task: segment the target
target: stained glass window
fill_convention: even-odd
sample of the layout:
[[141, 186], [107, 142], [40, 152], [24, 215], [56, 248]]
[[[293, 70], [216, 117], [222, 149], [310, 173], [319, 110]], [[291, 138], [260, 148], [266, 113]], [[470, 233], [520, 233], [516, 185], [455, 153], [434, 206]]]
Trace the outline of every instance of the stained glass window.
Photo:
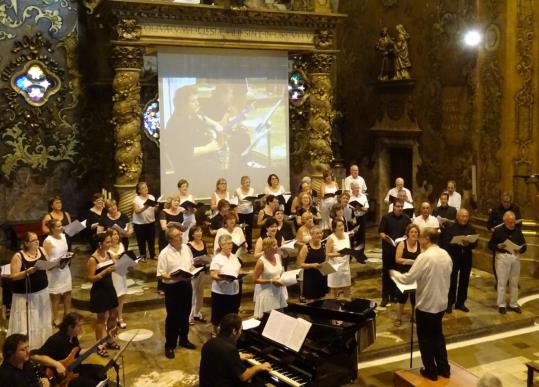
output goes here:
[[307, 90], [307, 83], [302, 75], [299, 71], [295, 71], [290, 74], [288, 88], [290, 101], [295, 102], [300, 101], [304, 96]]
[[159, 144], [160, 136], [160, 122], [159, 105], [159, 101], [157, 97], [156, 99], [150, 100], [145, 107], [143, 113], [143, 119], [144, 131], [147, 137], [151, 140], [157, 144]]
[[29, 104], [36, 106], [41, 106], [46, 103], [49, 97], [57, 92], [60, 85], [60, 81], [54, 74], [50, 73], [46, 67], [40, 61], [32, 61], [27, 63], [21, 71], [14, 74], [12, 81], [12, 85], [18, 93], [22, 95]]

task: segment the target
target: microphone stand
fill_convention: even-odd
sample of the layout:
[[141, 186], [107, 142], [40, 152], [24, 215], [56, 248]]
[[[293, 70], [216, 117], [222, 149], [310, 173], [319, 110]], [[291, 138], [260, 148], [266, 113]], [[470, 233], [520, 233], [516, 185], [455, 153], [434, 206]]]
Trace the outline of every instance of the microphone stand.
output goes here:
[[[29, 276], [26, 272], [25, 275], [25, 286], [26, 306], [26, 332], [29, 340], [31, 339], [30, 336], [30, 324], [29, 317], [30, 319], [29, 310], [29, 302], [30, 284]], [[22, 256], [22, 251], [21, 254], [21, 259], [25, 259]]]

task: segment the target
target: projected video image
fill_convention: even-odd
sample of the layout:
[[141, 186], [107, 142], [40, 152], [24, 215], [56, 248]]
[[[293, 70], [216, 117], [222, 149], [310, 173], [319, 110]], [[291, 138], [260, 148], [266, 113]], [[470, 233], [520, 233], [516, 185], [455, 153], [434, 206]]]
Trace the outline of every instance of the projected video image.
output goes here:
[[208, 198], [215, 189], [215, 183], [218, 178], [226, 178], [229, 183], [229, 192], [238, 187], [242, 176], [250, 176], [252, 187], [258, 192], [263, 192], [268, 174], [275, 173], [280, 177], [283, 185], [288, 186], [289, 177], [288, 130], [288, 53], [245, 50], [163, 48], [158, 53], [158, 65], [161, 137], [160, 144], [161, 190], [167, 195], [177, 191], [176, 183], [180, 178], [187, 179], [190, 184], [190, 192], [198, 199]]
[[238, 168], [245, 169], [249, 168], [264, 169], [284, 166], [287, 162], [287, 131], [284, 123], [286, 119], [285, 92], [281, 86], [273, 86], [264, 79], [247, 79], [236, 83], [221, 83], [216, 80], [197, 79], [196, 83], [177, 87], [173, 83], [179, 83], [183, 80], [169, 79], [170, 91], [175, 90], [172, 107], [173, 111], [166, 125], [166, 132], [176, 131], [180, 133], [183, 140], [178, 146], [178, 151], [186, 158], [195, 163], [201, 163], [211, 170], [220, 171]]

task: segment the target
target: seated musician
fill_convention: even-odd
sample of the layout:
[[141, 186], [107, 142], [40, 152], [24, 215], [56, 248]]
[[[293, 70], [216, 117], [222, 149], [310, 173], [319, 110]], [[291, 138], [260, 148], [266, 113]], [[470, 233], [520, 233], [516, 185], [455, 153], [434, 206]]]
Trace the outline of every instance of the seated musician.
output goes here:
[[[77, 336], [82, 332], [82, 316], [74, 311], [64, 316], [64, 317], [59, 327], [59, 331], [51, 336], [47, 340], [41, 348], [32, 352], [32, 359], [44, 365], [53, 368], [62, 378], [66, 373], [66, 367], [70, 364], [63, 364], [62, 360], [67, 359], [74, 348], [80, 348], [79, 341]], [[101, 381], [107, 378], [105, 367], [94, 364], [81, 364], [72, 371], [80, 375], [68, 384], [71, 387], [91, 387], [95, 386]], [[76, 355], [76, 357], [83, 355], [88, 350], [80, 349]]]
[[47, 387], [50, 385], [48, 379], [40, 377], [38, 368], [30, 359], [29, 341], [26, 335], [16, 333], [6, 337], [2, 350], [4, 360], [0, 366], [0, 386], [21, 387]]
[[257, 373], [264, 371], [270, 371], [272, 366], [268, 363], [263, 363], [247, 367], [242, 361], [252, 358], [253, 355], [239, 352], [236, 346], [237, 341], [241, 335], [242, 331], [242, 322], [240, 317], [236, 314], [231, 313], [224, 316], [220, 322], [218, 335], [206, 342], [202, 348], [199, 376], [199, 386], [202, 387], [253, 386], [263, 386], [263, 383], [257, 383], [256, 379], [253, 379]]

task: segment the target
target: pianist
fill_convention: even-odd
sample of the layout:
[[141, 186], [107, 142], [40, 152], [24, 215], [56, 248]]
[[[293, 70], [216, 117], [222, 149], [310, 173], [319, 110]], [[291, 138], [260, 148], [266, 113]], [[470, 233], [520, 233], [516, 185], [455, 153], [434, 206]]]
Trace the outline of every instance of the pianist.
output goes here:
[[271, 367], [269, 363], [260, 363], [247, 368], [243, 361], [254, 357], [250, 354], [240, 353], [235, 345], [242, 332], [242, 322], [240, 318], [237, 314], [230, 313], [226, 315], [221, 319], [218, 335], [206, 342], [202, 348], [199, 375], [199, 386], [202, 387], [231, 387], [247, 385], [253, 387], [265, 385], [262, 383], [257, 383], [255, 376], [258, 372], [270, 371]]

